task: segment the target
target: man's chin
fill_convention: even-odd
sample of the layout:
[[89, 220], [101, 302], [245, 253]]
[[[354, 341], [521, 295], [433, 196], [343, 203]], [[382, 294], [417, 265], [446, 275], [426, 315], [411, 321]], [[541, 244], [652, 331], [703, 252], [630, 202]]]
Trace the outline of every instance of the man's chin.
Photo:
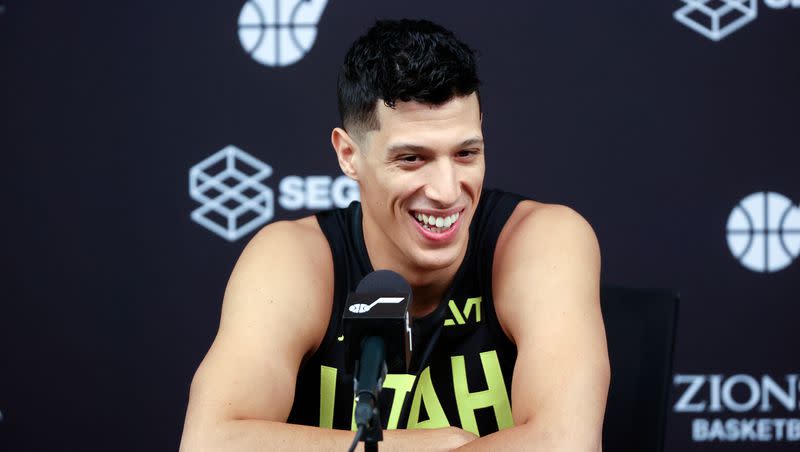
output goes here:
[[428, 250], [418, 252], [416, 256], [414, 256], [413, 261], [416, 267], [421, 271], [436, 271], [446, 269], [453, 266], [456, 262], [459, 255], [458, 250], [453, 247], [448, 247], [448, 249]]
[[413, 244], [411, 249], [407, 249], [406, 254], [413, 266], [417, 268], [419, 272], [426, 272], [442, 270], [449, 268], [460, 263], [459, 259], [463, 254], [462, 252], [466, 246], [468, 239], [464, 229], [454, 231], [455, 235], [448, 238], [448, 240], [434, 241], [420, 234], [420, 226], [414, 222], [410, 236], [406, 238]]

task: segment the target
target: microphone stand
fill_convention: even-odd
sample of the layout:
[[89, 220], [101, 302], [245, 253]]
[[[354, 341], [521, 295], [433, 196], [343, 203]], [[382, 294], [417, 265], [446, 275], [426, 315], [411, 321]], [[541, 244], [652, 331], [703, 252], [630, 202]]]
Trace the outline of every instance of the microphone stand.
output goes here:
[[412, 298], [412, 289], [402, 276], [390, 270], [378, 270], [366, 275], [359, 283], [355, 292], [348, 295], [347, 304], [342, 317], [342, 324], [345, 336], [351, 338], [345, 349], [345, 368], [348, 373], [352, 373], [354, 381], [355, 407], [353, 420], [358, 429], [349, 450], [353, 451], [360, 441], [365, 442], [365, 451], [377, 451], [377, 445], [383, 438], [378, 399], [387, 372], [405, 372], [405, 366], [412, 347], [412, 340], [408, 307]]
[[383, 439], [378, 403], [378, 399], [387, 370], [385, 359], [385, 345], [383, 339], [378, 336], [367, 336], [362, 343], [361, 359], [358, 363], [355, 382], [356, 406], [354, 416], [358, 429], [363, 431], [361, 439], [365, 444], [365, 452], [378, 452], [377, 443]]

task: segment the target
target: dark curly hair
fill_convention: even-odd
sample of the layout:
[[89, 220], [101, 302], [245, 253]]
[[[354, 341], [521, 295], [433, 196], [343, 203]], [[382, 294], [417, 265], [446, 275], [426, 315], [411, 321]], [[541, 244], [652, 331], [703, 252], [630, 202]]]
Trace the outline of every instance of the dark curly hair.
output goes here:
[[476, 58], [473, 50], [454, 36], [452, 32], [430, 21], [402, 19], [377, 21], [364, 35], [357, 39], [347, 53], [338, 76], [338, 106], [343, 127], [351, 133], [363, 132], [380, 128], [375, 112], [377, 100], [382, 100], [387, 107], [394, 108], [396, 101], [414, 101], [435, 105], [441, 105], [456, 96], [465, 96], [478, 91], [480, 83], [476, 69]]

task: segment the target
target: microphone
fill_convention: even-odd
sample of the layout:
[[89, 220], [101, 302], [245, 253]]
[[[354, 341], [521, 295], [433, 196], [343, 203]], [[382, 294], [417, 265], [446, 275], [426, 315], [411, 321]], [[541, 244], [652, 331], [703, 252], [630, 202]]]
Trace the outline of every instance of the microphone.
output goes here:
[[406, 373], [412, 349], [412, 340], [408, 308], [412, 300], [412, 292], [410, 286], [401, 275], [389, 270], [378, 270], [366, 275], [358, 285], [355, 292], [349, 295], [343, 317], [343, 329], [346, 340], [345, 357], [346, 371], [354, 375], [354, 389], [357, 399], [355, 414], [356, 425], [367, 430], [378, 428], [378, 440], [380, 440], [380, 424], [376, 409], [378, 395], [387, 372], [398, 373]]

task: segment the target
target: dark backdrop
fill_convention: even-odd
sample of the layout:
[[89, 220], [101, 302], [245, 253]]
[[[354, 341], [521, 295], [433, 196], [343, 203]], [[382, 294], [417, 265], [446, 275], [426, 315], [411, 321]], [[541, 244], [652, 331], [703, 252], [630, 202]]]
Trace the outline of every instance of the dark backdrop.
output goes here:
[[[269, 165], [274, 172], [262, 182], [274, 192], [274, 219], [295, 218], [311, 213], [282, 207], [279, 182], [288, 176], [339, 175], [328, 134], [337, 124], [334, 77], [348, 45], [377, 18], [426, 17], [451, 28], [479, 52], [487, 157], [487, 183], [544, 201], [571, 205], [591, 222], [601, 240], [604, 282], [628, 286], [677, 288], [682, 296], [674, 366], [676, 375], [748, 375], [760, 383], [765, 376], [781, 385], [792, 403], [736, 412], [726, 407], [686, 413], [676, 408], [688, 385], [674, 384], [666, 450], [793, 450], [800, 442], [787, 438], [699, 441], [691, 435], [694, 419], [798, 419], [797, 387], [789, 387], [798, 367], [800, 260], [777, 272], [755, 272], [740, 264], [726, 245], [726, 222], [735, 205], [752, 193], [771, 191], [792, 199], [791, 215], [800, 199], [800, 9], [758, 3], [758, 17], [717, 43], [676, 21], [672, 14], [684, 3], [580, 0], [556, 2], [416, 1], [388, 2], [331, 0], [319, 20], [316, 39], [304, 58], [286, 67], [267, 67], [247, 55], [236, 33], [243, 2], [123, 2], [31, 0], [0, 3], [0, 149], [2, 153], [2, 302], [0, 326], [0, 446], [12, 450], [176, 450], [179, 441], [191, 377], [215, 335], [224, 287], [232, 266], [251, 233], [230, 242], [190, 219], [190, 213], [201, 205], [189, 193], [189, 169], [230, 144]], [[743, 383], [730, 386], [734, 400], [744, 404], [754, 389]], [[711, 401], [713, 391], [707, 382], [690, 401]], [[794, 232], [773, 228], [772, 235], [791, 243]]]

